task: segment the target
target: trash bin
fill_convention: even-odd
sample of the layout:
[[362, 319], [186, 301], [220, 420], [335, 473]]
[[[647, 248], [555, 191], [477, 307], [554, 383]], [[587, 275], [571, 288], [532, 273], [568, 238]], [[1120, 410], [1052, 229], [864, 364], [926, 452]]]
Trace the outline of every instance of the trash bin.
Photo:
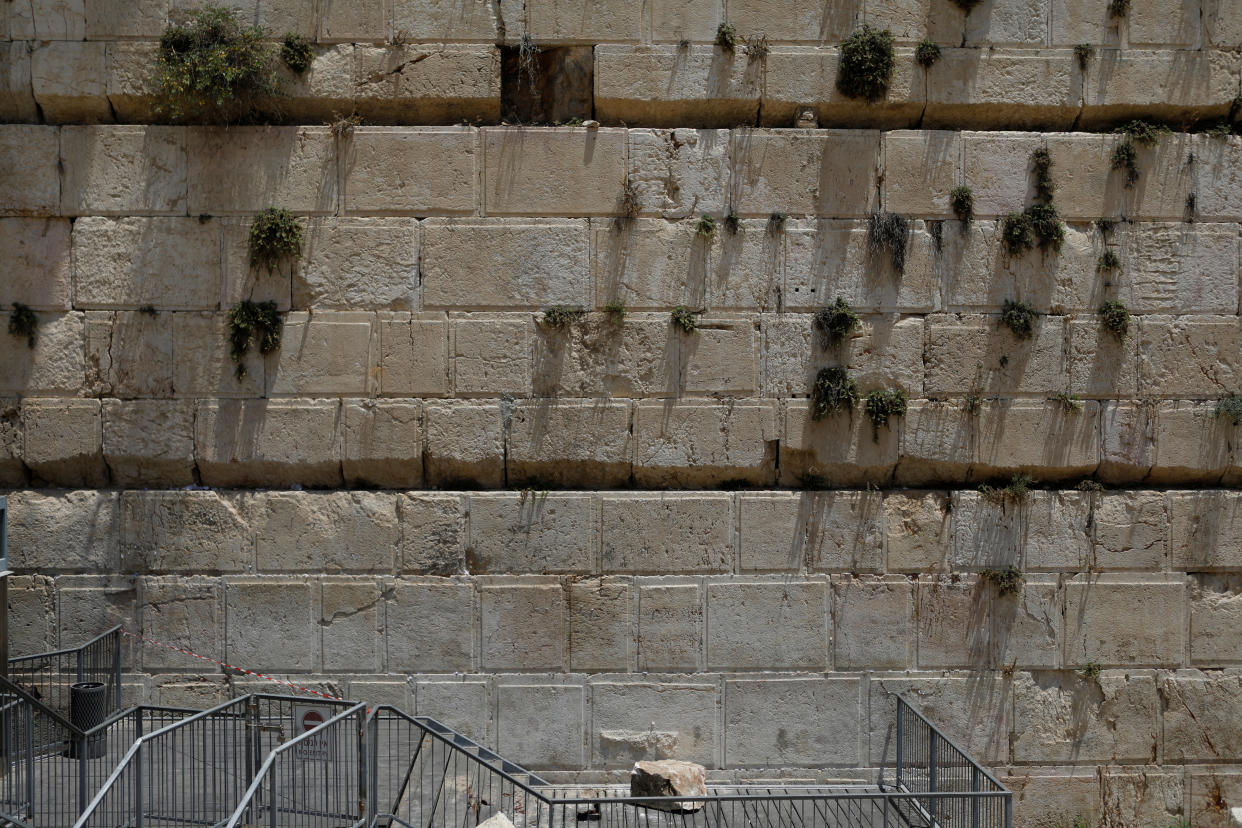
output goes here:
[[[106, 684], [99, 682], [81, 682], [70, 685], [70, 723], [82, 730], [89, 730], [104, 722], [108, 714], [108, 694]], [[80, 755], [81, 740], [75, 739], [71, 740], [67, 754], [71, 758], [98, 759], [106, 753], [106, 738], [102, 732], [86, 738], [85, 756]]]

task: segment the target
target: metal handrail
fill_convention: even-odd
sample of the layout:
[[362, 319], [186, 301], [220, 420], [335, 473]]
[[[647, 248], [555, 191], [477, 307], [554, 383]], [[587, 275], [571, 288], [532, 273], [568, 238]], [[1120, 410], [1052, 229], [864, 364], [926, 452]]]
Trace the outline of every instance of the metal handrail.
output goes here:
[[30, 661], [49, 658], [81, 652], [111, 636], [121, 634], [122, 626], [118, 625], [79, 646], [44, 652], [30, 655], [10, 657], [7, 663], [12, 664], [19, 662]]
[[1008, 792], [1007, 788], [985, 767], [976, 761], [971, 754], [947, 736], [914, 706], [910, 704], [902, 694], [893, 694], [898, 702], [898, 712], [900, 717], [900, 711], [903, 706], [912, 713], [953, 749], [966, 758], [972, 768], [978, 771], [1001, 791]]

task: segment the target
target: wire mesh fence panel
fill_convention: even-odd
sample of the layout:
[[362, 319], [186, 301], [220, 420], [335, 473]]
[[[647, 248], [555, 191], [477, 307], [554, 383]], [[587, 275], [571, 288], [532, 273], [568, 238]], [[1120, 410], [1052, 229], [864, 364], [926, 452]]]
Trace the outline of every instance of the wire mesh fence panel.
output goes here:
[[96, 682], [104, 684], [104, 705], [109, 712], [118, 712], [122, 705], [120, 686], [121, 658], [121, 630], [116, 627], [79, 647], [13, 658], [8, 661], [9, 679], [52, 710], [69, 720], [71, 713], [71, 685], [86, 682]]

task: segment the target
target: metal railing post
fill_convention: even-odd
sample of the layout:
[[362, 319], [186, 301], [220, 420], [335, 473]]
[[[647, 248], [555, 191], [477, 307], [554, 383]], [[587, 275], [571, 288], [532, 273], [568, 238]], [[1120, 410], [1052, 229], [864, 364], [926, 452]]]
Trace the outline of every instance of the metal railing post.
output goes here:
[[145, 743], [139, 742], [135, 759], [135, 808], [134, 815], [136, 828], [142, 828], [144, 821], [143, 772], [143, 753]]
[[[928, 744], [929, 790], [928, 792], [933, 794], [938, 793], [937, 776], [936, 752], [937, 738], [935, 732], [931, 732], [929, 736]], [[939, 809], [938, 807], [939, 801], [938, 797], [930, 797], [928, 803], [934, 822], [938, 816]]]
[[276, 778], [277, 774], [274, 772], [270, 774], [269, 798], [270, 796], [269, 809], [269, 821], [270, 828], [276, 828], [278, 824], [278, 816], [277, 799], [276, 795], [277, 791]]
[[76, 677], [77, 682], [82, 682], [84, 678], [83, 666], [84, 648], [80, 648], [76, 653]]
[[[978, 795], [971, 798], [971, 824], [972, 828], [979, 828], [979, 811], [980, 803]], [[971, 790], [977, 794], [980, 790], [980, 774], [977, 768], [972, 767], [971, 774]]]
[[896, 783], [898, 788], [901, 788], [903, 784], [903, 722], [902, 707], [904, 703], [902, 699], [898, 696], [897, 701], [897, 720], [896, 737], [897, 741], [896, 760]]
[[25, 707], [25, 758], [26, 776], [27, 806], [33, 814], [35, 799], [35, 773], [34, 750], [34, 728], [33, 707], [28, 704]]
[[118, 711], [122, 709], [122, 693], [121, 678], [122, 670], [121, 647], [121, 635], [119, 629], [113, 633], [113, 675], [115, 691], [115, 700], [114, 711]]
[[89, 753], [88, 737], [83, 733], [74, 737], [77, 742], [78, 774], [78, 816], [82, 814], [88, 804], [88, 783]]

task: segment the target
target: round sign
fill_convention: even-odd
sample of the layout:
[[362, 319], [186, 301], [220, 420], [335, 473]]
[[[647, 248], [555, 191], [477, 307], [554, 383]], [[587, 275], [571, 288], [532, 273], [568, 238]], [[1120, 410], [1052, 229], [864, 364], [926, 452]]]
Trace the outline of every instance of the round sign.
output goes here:
[[324, 723], [324, 718], [322, 714], [315, 710], [311, 710], [304, 713], [302, 717], [302, 725], [305, 731], [309, 731]]

